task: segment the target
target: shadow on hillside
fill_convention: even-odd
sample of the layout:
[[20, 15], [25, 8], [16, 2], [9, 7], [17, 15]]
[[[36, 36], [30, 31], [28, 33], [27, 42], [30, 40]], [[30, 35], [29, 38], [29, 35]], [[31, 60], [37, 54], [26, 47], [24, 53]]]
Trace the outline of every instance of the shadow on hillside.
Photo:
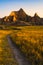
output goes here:
[[0, 28], [0, 30], [22, 30], [19, 28]]
[[13, 30], [22, 30], [19, 28], [10, 28]]

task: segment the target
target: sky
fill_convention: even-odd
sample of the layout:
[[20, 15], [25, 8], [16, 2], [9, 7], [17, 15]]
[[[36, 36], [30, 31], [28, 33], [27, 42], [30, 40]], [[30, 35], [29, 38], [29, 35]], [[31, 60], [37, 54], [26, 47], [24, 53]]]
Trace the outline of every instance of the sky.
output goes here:
[[20, 9], [21, 8], [23, 8], [25, 12], [29, 15], [34, 16], [35, 12], [36, 13], [41, 17], [43, 17], [43, 0], [0, 0], [0, 17], [8, 16], [11, 12], [12, 11], [16, 11]]

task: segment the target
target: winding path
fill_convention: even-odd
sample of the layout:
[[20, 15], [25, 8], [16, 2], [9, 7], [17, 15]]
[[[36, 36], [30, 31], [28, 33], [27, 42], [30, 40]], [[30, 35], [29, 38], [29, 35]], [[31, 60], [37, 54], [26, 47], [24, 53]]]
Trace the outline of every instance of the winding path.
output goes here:
[[22, 54], [15, 44], [13, 46], [13, 43], [9, 35], [7, 36], [8, 42], [12, 50], [13, 54], [14, 54], [17, 61], [19, 65], [31, 65], [30, 62], [28, 62], [24, 56]]

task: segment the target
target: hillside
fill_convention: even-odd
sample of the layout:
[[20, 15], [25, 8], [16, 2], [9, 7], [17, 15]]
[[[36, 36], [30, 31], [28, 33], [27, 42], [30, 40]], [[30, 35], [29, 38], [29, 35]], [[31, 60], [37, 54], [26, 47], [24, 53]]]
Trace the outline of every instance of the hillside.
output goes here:
[[16, 11], [12, 11], [9, 16], [6, 16], [2, 18], [0, 18], [0, 24], [13, 25], [43, 25], [43, 18], [40, 18], [36, 12], [35, 15], [32, 17], [26, 14], [24, 10], [21, 8], [19, 9], [21, 10]]

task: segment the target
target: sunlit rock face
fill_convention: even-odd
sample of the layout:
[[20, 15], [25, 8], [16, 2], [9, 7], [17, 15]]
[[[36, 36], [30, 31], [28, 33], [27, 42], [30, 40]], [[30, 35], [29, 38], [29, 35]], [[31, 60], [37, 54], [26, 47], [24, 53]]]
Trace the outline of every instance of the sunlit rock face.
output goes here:
[[29, 18], [27, 14], [26, 14], [22, 8], [21, 8], [17, 11], [12, 11], [9, 16], [5, 16], [5, 17], [1, 19], [5, 22], [12, 22], [23, 21], [30, 21], [28, 20]]
[[25, 20], [27, 15], [26, 14], [23, 10], [22, 8], [18, 11], [12, 11], [10, 15], [8, 16], [13, 16], [13, 21], [21, 20]]
[[5, 16], [4, 19], [5, 22], [8, 21], [8, 16]]
[[20, 24], [25, 25], [23, 24], [28, 25], [26, 24], [31, 25], [43, 25], [43, 18], [40, 18], [36, 12], [33, 17], [30, 16], [26, 14], [24, 10], [21, 8], [17, 11], [12, 11], [9, 16], [6, 16], [2, 18], [0, 18], [0, 24], [8, 24], [6, 23], [10, 24], [8, 23], [12, 24], [12, 23], [16, 25], [16, 24], [20, 25], [22, 25]]

